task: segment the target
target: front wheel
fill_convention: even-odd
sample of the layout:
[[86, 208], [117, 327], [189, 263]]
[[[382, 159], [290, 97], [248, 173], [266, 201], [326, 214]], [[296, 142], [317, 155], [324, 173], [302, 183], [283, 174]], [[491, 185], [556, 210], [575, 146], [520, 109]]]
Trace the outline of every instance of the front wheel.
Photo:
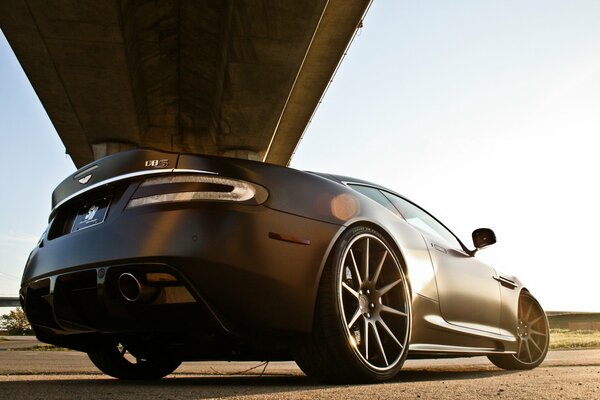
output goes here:
[[155, 357], [149, 358], [145, 358], [138, 355], [129, 348], [127, 344], [117, 341], [110, 341], [101, 346], [97, 349], [87, 353], [90, 359], [96, 367], [106, 374], [116, 378], [128, 380], [154, 380], [159, 379], [171, 373], [177, 369], [182, 362], [175, 359]]
[[371, 228], [361, 226], [348, 229], [338, 240], [322, 276], [318, 294], [312, 335], [301, 346], [296, 355], [296, 360], [301, 369], [310, 376], [324, 382], [350, 383], [359, 382], [378, 382], [392, 378], [399, 372], [407, 355], [411, 324], [411, 309], [409, 287], [397, 255], [383, 236]]
[[492, 363], [501, 368], [509, 370], [516, 370], [531, 369], [540, 365], [545, 358], [549, 347], [549, 327], [547, 318], [545, 313], [538, 301], [529, 292], [522, 292], [519, 298], [517, 332], [518, 348], [516, 354], [507, 354], [489, 355], [488, 357]]

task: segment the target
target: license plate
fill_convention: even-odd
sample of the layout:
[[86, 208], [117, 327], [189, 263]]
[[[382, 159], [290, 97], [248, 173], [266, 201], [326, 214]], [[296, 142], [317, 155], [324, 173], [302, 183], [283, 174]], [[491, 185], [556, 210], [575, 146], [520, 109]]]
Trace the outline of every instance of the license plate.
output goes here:
[[76, 216], [72, 227], [71, 232], [75, 232], [84, 229], [101, 224], [105, 219], [110, 205], [111, 197], [107, 196], [88, 203], [80, 208]]

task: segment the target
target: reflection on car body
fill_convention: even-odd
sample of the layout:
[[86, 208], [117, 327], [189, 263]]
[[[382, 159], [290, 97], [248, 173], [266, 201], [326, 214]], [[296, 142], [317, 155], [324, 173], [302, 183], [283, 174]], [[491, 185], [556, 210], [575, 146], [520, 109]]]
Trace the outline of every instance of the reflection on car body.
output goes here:
[[474, 257], [477, 250], [495, 243], [494, 231], [483, 228], [472, 233], [476, 250], [470, 250], [445, 226], [419, 206], [387, 188], [353, 178], [313, 173], [245, 160], [160, 152], [140, 149], [120, 153], [95, 161], [64, 180], [53, 193], [50, 224], [26, 263], [20, 299], [39, 340], [86, 352], [98, 368], [109, 375], [125, 379], [163, 378], [185, 360], [295, 360], [307, 374], [325, 382], [376, 382], [395, 377], [407, 357], [434, 357], [487, 355], [494, 364], [507, 369], [533, 368], [541, 363], [548, 349], [548, 323], [542, 307], [516, 277], [500, 273]]

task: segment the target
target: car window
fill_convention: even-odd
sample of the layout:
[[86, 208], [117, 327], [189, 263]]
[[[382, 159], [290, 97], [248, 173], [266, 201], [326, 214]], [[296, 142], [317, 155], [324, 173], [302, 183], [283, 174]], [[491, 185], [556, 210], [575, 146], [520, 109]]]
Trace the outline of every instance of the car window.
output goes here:
[[400, 213], [406, 220], [410, 224], [433, 238], [440, 240], [447, 244], [449, 246], [456, 249], [463, 249], [463, 247], [454, 235], [446, 228], [434, 218], [422, 209], [406, 200], [398, 196], [388, 192], [382, 192], [386, 198], [390, 200]]
[[395, 214], [398, 215], [399, 213], [398, 211], [387, 197], [380, 191], [376, 188], [362, 185], [354, 184], [349, 184], [348, 186], [357, 191], [361, 193], [382, 205]]

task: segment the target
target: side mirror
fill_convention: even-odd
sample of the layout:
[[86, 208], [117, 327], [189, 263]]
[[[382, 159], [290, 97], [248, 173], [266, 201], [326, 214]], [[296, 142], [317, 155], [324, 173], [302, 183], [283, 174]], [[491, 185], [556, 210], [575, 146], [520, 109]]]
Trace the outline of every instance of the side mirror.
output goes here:
[[491, 229], [485, 228], [480, 228], [473, 231], [472, 236], [473, 241], [474, 245], [477, 250], [481, 249], [496, 243], [496, 238], [495, 234]]

